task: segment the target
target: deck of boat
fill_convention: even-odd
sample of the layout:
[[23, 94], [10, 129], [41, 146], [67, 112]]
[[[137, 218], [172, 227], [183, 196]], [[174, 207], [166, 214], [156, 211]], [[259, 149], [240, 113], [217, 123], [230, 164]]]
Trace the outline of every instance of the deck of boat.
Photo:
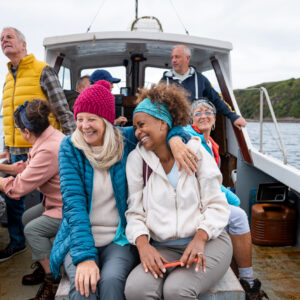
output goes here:
[[[253, 262], [255, 274], [262, 282], [263, 288], [271, 300], [300, 300], [300, 250], [293, 247], [262, 247], [253, 245]], [[25, 300], [34, 297], [40, 285], [32, 286], [22, 286], [21, 281], [23, 275], [31, 272], [31, 252], [28, 247], [27, 250], [7, 261], [0, 264], [0, 300]], [[8, 236], [7, 229], [0, 226], [0, 249], [4, 248], [8, 241]]]

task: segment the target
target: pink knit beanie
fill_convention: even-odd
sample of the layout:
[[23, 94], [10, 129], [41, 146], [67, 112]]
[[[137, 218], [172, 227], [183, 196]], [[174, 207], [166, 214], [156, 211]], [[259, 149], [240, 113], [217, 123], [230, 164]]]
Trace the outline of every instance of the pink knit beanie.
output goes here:
[[110, 83], [104, 80], [100, 80], [88, 88], [87, 88], [80, 93], [76, 100], [73, 109], [75, 118], [77, 121], [77, 114], [83, 112], [95, 114], [105, 119], [113, 124], [115, 119], [115, 98], [111, 92], [111, 88]]

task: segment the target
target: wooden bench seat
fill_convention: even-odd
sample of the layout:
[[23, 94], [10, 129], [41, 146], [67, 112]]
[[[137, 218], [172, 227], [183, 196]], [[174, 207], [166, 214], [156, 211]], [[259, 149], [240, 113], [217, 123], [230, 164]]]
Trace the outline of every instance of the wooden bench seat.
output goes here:
[[[244, 291], [241, 286], [238, 280], [230, 268], [228, 270], [221, 280], [209, 291], [204, 295], [198, 297], [198, 300], [241, 300], [245, 299]], [[68, 297], [70, 287], [70, 283], [67, 277], [64, 275], [59, 285], [56, 295], [55, 300], [69, 300], [69, 295]]]

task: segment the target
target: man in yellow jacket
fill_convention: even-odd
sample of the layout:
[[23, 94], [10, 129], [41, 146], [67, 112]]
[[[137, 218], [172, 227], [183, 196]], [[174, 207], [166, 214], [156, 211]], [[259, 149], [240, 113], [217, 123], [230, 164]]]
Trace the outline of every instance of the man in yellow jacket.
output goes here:
[[[2, 30], [1, 37], [1, 49], [5, 56], [9, 59], [8, 65], [8, 71], [3, 89], [3, 116], [4, 138], [4, 152], [0, 154], [0, 158], [6, 158], [10, 164], [21, 160], [25, 161], [31, 145], [23, 139], [19, 131], [15, 126], [13, 115], [14, 110], [20, 105], [24, 104], [26, 100], [30, 101], [37, 98], [49, 101], [53, 113], [49, 118], [51, 124], [56, 128], [61, 128], [64, 134], [69, 135], [75, 130], [76, 125], [55, 71], [45, 63], [37, 60], [33, 54], [27, 54], [25, 37], [17, 28], [7, 27]], [[10, 243], [5, 249], [0, 251], [0, 263], [25, 250], [25, 239], [23, 231], [22, 219], [22, 215], [24, 211], [24, 199], [20, 200], [14, 200], [6, 197], [8, 228], [10, 239]]]

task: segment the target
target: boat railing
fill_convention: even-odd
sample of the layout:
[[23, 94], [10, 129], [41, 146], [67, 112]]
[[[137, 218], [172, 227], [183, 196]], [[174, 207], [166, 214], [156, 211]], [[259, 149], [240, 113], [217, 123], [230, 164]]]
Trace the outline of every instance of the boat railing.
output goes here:
[[261, 87], [257, 88], [248, 88], [245, 90], [259, 90], [260, 92], [260, 115], [259, 119], [260, 127], [260, 135], [259, 152], [263, 153], [263, 104], [264, 98], [265, 98], [269, 108], [270, 112], [278, 137], [280, 144], [280, 149], [283, 155], [283, 163], [287, 165], [287, 157], [285, 148], [284, 144], [278, 125], [277, 121], [269, 95], [267, 89], [264, 87]]

